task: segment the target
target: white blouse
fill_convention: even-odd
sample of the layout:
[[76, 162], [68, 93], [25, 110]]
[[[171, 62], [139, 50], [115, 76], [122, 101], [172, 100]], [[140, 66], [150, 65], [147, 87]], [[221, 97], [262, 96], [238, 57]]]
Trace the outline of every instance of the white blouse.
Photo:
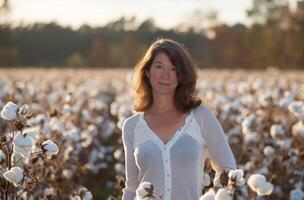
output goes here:
[[203, 171], [206, 158], [210, 158], [212, 167], [218, 174], [224, 169], [236, 169], [236, 164], [233, 155], [224, 132], [218, 120], [209, 108], [205, 105], [201, 105], [190, 112], [186, 118], [182, 127], [178, 129], [172, 138], [165, 144], [149, 127], [143, 117], [143, 112], [137, 113], [125, 120], [122, 127], [122, 137], [125, 155], [126, 186], [122, 191], [123, 193], [122, 200], [134, 200], [136, 195], [135, 192], [139, 184], [144, 181], [151, 182], [154, 187], [154, 194], [161, 195], [163, 200], [199, 200], [203, 187], [202, 183]]

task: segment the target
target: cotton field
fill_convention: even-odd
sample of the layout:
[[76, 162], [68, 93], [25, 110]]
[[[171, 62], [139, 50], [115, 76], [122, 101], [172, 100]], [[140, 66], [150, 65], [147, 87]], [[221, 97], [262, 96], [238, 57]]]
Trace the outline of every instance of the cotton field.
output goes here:
[[[134, 113], [131, 108], [134, 94], [131, 87], [132, 71], [124, 69], [105, 70], [39, 69], [0, 69], [0, 76], [0, 191], [1, 199], [121, 199], [121, 190], [124, 186], [124, 156], [121, 138], [121, 128], [123, 121]], [[238, 165], [238, 170], [227, 173], [229, 181], [227, 189], [212, 190], [214, 173], [210, 165], [206, 164], [203, 183], [205, 195], [200, 199], [231, 199], [229, 193], [233, 185], [233, 199], [243, 200], [252, 199], [281, 199], [304, 200], [304, 71], [281, 71], [275, 68], [268, 68], [264, 71], [220, 70], [200, 70], [197, 87], [204, 102], [214, 111], [226, 133]], [[150, 187], [148, 182], [139, 187], [138, 191], [146, 187]]]

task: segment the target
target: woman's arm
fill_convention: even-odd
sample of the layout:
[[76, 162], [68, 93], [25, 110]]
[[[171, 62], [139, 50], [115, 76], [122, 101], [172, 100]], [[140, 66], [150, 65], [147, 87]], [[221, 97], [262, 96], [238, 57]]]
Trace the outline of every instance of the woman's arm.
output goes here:
[[216, 117], [213, 113], [208, 107], [204, 105], [203, 108], [203, 114], [202, 118], [203, 122], [203, 136], [205, 140], [212, 168], [216, 171], [215, 178], [213, 182], [216, 187], [221, 187], [220, 180], [220, 176], [223, 171], [231, 169], [236, 169], [236, 163], [233, 154], [229, 145], [225, 134], [222, 127]]
[[132, 123], [130, 118], [129, 118], [124, 121], [124, 122], [122, 126], [122, 139], [124, 148], [125, 158], [125, 172], [126, 176], [125, 187], [122, 191], [123, 192], [122, 199], [123, 200], [132, 200], [135, 198], [136, 194], [136, 190], [138, 186], [138, 169], [135, 162], [134, 154], [134, 149], [133, 145], [134, 137], [133, 138], [132, 133], [134, 130], [134, 124], [132, 127]]

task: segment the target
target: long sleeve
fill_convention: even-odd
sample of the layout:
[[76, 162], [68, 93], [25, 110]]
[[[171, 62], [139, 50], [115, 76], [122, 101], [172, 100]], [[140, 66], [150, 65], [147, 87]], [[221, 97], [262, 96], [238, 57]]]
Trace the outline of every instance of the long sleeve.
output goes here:
[[216, 117], [213, 113], [207, 106], [203, 106], [203, 135], [206, 141], [207, 148], [212, 168], [216, 171], [214, 182], [214, 186], [221, 186], [219, 179], [221, 174], [224, 169], [236, 169], [236, 163], [233, 154], [229, 145], [225, 134], [222, 127]]
[[122, 199], [123, 200], [134, 200], [136, 193], [135, 193], [139, 183], [138, 182], [138, 169], [136, 165], [134, 156], [133, 152], [134, 152], [133, 142], [134, 137], [132, 136], [132, 132], [134, 128], [130, 119], [128, 119], [124, 121], [122, 128], [122, 139], [124, 148], [125, 160], [125, 172], [126, 176], [125, 187], [122, 191], [123, 192]]

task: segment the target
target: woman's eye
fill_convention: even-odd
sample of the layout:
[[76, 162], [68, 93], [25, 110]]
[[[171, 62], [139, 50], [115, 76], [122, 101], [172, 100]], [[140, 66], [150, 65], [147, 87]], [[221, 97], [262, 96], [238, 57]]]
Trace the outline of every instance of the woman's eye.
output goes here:
[[161, 68], [161, 66], [159, 65], [155, 65], [155, 68]]

